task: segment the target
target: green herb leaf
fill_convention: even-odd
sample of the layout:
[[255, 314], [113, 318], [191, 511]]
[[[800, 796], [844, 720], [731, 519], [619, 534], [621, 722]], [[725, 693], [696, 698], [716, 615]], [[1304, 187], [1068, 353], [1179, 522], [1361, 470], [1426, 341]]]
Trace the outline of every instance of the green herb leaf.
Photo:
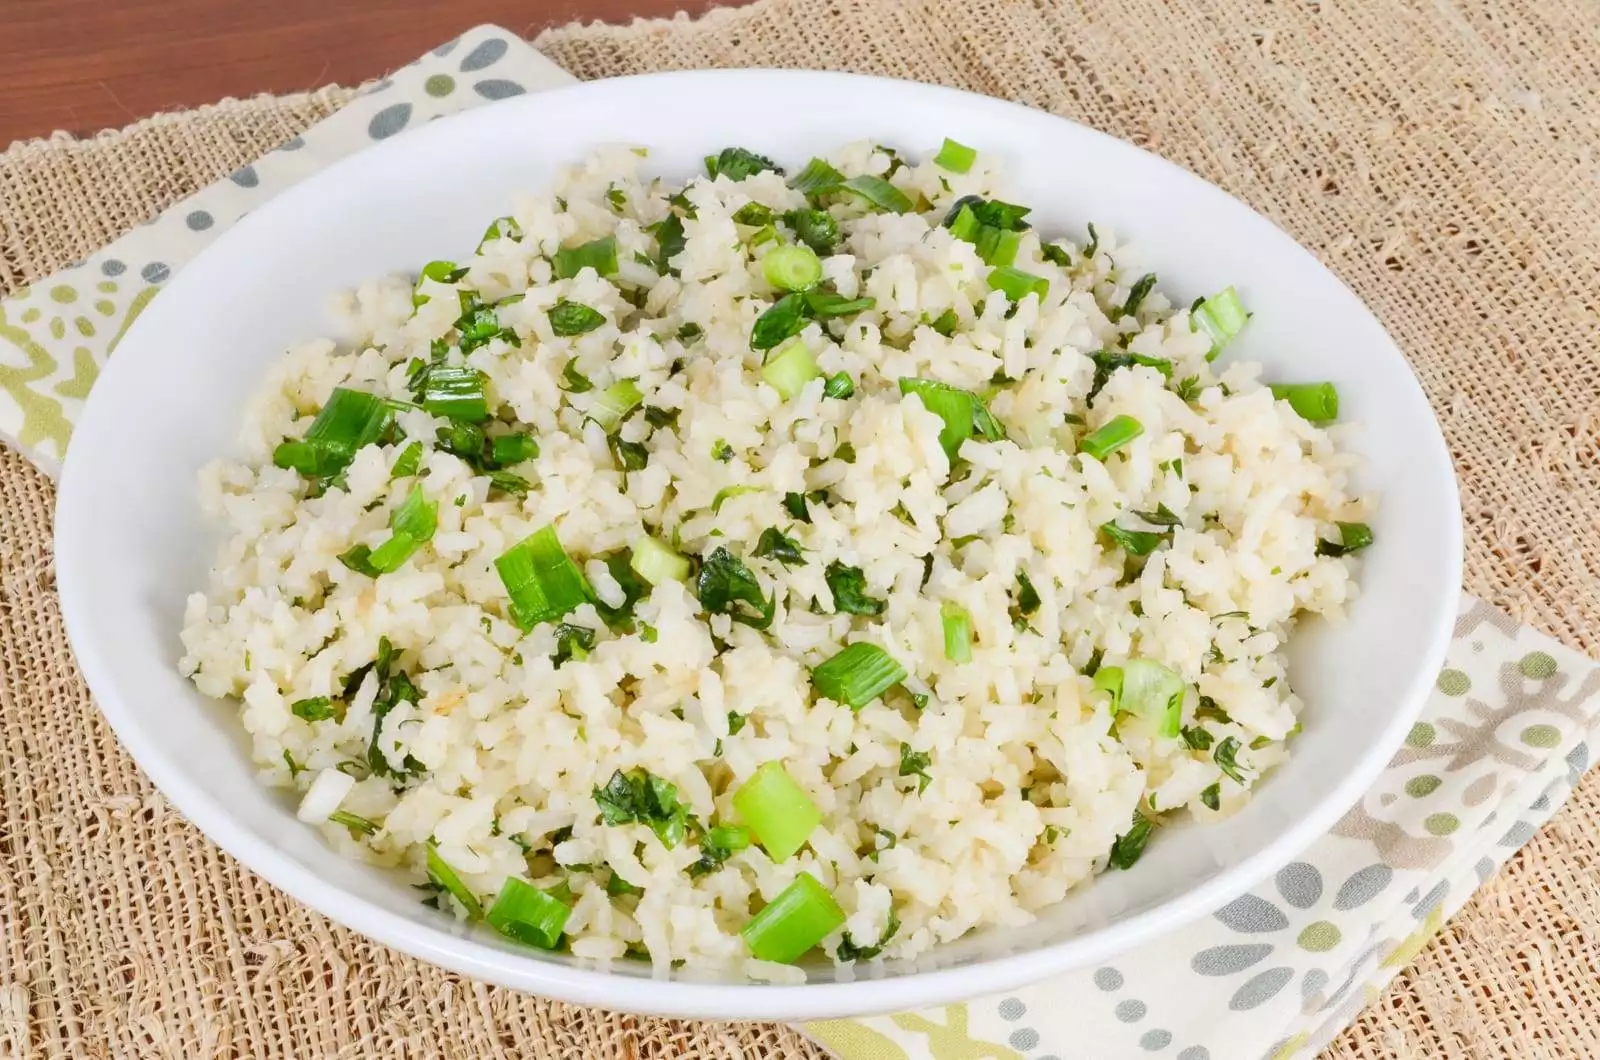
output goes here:
[[762, 630], [769, 627], [775, 615], [776, 599], [766, 597], [753, 573], [725, 547], [718, 547], [702, 564], [696, 583], [697, 594], [702, 607], [709, 614], [729, 614], [735, 621]]
[[705, 161], [708, 176], [713, 179], [723, 175], [733, 181], [739, 181], [760, 172], [771, 171], [781, 176], [785, 173], [774, 161], [741, 147], [727, 147], [715, 156], [708, 156]]
[[293, 715], [308, 722], [313, 722], [330, 719], [343, 712], [334, 710], [333, 703], [330, 697], [322, 696], [298, 700], [291, 705], [291, 711]]
[[1374, 541], [1373, 533], [1367, 524], [1356, 522], [1339, 522], [1335, 524], [1341, 538], [1336, 542], [1319, 540], [1315, 551], [1318, 556], [1338, 557], [1348, 555], [1369, 547]]
[[674, 848], [685, 836], [689, 820], [689, 808], [678, 799], [676, 786], [640, 768], [624, 771], [616, 770], [604, 788], [594, 788], [593, 795], [605, 824], [613, 826], [631, 823], [647, 824], [667, 848]]
[[924, 793], [932, 779], [928, 771], [931, 761], [931, 753], [913, 751], [909, 743], [901, 742], [900, 747], [900, 762], [898, 773], [900, 777], [913, 776], [919, 777], [918, 794]]
[[821, 290], [810, 290], [805, 293], [804, 298], [806, 311], [811, 317], [821, 320], [851, 315], [873, 309], [876, 304], [875, 297], [865, 296], [849, 299], [833, 291]]
[[576, 370], [576, 358], [568, 361], [563, 370], [563, 376], [564, 384], [561, 388], [567, 393], [578, 394], [586, 393], [593, 390], [594, 385], [591, 380]]
[[605, 317], [598, 311], [587, 305], [564, 300], [558, 301], [547, 313], [554, 334], [559, 337], [570, 337], [586, 333], [599, 327], [605, 323]]
[[802, 294], [790, 293], [781, 298], [760, 315], [753, 326], [750, 338], [751, 349], [760, 351], [770, 350], [799, 334], [805, 326], [805, 302]]
[[796, 209], [783, 214], [783, 219], [794, 231], [798, 239], [818, 254], [824, 256], [831, 254], [841, 238], [837, 222], [828, 211], [820, 209]]
[[426, 869], [428, 877], [433, 883], [447, 892], [462, 906], [471, 920], [480, 920], [483, 916], [483, 909], [480, 902], [465, 885], [456, 872], [439, 856], [437, 844], [430, 838], [426, 846]]
[[804, 563], [803, 550], [795, 540], [785, 535], [775, 527], [768, 527], [761, 534], [753, 554], [757, 558], [772, 558], [787, 566], [796, 566]]
[[860, 568], [846, 565], [834, 560], [826, 567], [825, 580], [833, 596], [835, 612], [871, 616], [880, 615], [886, 609], [886, 601], [867, 595], [865, 574]]
[[553, 268], [556, 279], [567, 279], [575, 277], [585, 268], [593, 268], [600, 277], [614, 276], [618, 269], [617, 243], [614, 236], [606, 236], [574, 247], [558, 249], [552, 261]]
[[836, 959], [841, 962], [848, 962], [874, 959], [881, 954], [885, 946], [890, 942], [901, 926], [899, 919], [891, 909], [884, 931], [877, 942], [870, 946], [861, 946], [856, 944], [848, 932], [844, 935], [836, 949]]
[[1201, 803], [1212, 811], [1218, 811], [1220, 807], [1220, 782], [1215, 782], [1203, 789], [1200, 795]]
[[1085, 400], [1091, 401], [1096, 397], [1117, 370], [1135, 366], [1145, 366], [1155, 368], [1164, 376], [1170, 378], [1173, 368], [1172, 363], [1168, 360], [1117, 350], [1103, 350], [1088, 354], [1095, 365], [1094, 378]]
[[1114, 842], [1109, 855], [1108, 867], [1123, 870], [1131, 868], [1142, 856], [1153, 827], [1152, 822], [1136, 810], [1133, 816], [1132, 826]]
[[1218, 744], [1213, 754], [1213, 758], [1215, 762], [1225, 775], [1241, 785], [1245, 783], [1236, 761], [1237, 754], [1240, 749], [1240, 742], [1235, 738], [1230, 736]]
[[1118, 318], [1130, 316], [1136, 313], [1144, 300], [1153, 288], [1157, 280], [1156, 273], [1146, 273], [1131, 286], [1124, 304], [1118, 314]]

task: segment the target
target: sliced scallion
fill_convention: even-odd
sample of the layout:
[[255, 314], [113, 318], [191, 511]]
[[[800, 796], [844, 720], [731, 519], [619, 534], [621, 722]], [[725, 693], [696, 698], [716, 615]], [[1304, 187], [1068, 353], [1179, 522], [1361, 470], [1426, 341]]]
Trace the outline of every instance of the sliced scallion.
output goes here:
[[1110, 692], [1113, 713], [1129, 713], [1147, 720], [1162, 737], [1175, 738], [1180, 734], [1182, 705], [1186, 689], [1181, 678], [1175, 671], [1159, 663], [1144, 659], [1131, 659], [1120, 667], [1104, 666], [1095, 675], [1094, 687]]
[[823, 696], [858, 710], [907, 677], [907, 670], [883, 648], [867, 642], [857, 642], [849, 645], [814, 669], [811, 676], [813, 684]]
[[824, 396], [837, 399], [846, 399], [854, 395], [855, 388], [854, 383], [848, 373], [841, 371], [828, 377], [824, 387]]
[[753, 956], [761, 960], [783, 963], [793, 963], [845, 923], [846, 917], [836, 901], [810, 874], [803, 872], [740, 930]]
[[865, 201], [879, 212], [907, 213], [913, 209], [913, 202], [905, 193], [883, 178], [867, 175], [848, 178], [839, 185], [839, 190], [848, 192]]
[[987, 281], [990, 288], [1002, 293], [1013, 302], [1019, 302], [1030, 293], [1042, 300], [1049, 292], [1049, 279], [1006, 265], [992, 268]]
[[445, 862], [439, 853], [437, 844], [430, 838], [426, 845], [426, 873], [432, 882], [450, 894], [461, 906], [472, 920], [482, 919], [483, 915], [482, 905], [472, 892], [468, 889], [453, 868]]
[[1368, 524], [1357, 522], [1336, 522], [1340, 537], [1339, 541], [1318, 540], [1316, 555], [1336, 557], [1347, 555], [1364, 549], [1373, 543], [1374, 536]]
[[393, 409], [387, 401], [372, 394], [343, 388], [335, 388], [302, 439], [286, 441], [276, 448], [273, 459], [276, 466], [293, 469], [308, 477], [316, 478], [334, 475], [346, 468], [358, 450], [380, 439], [392, 426]]
[[967, 612], [957, 604], [947, 601], [941, 605], [941, 617], [943, 628], [945, 657], [951, 662], [962, 663], [970, 662], [972, 658], [972, 636], [971, 619]]
[[548, 950], [557, 946], [572, 911], [570, 907], [552, 895], [517, 877], [508, 877], [486, 916], [487, 922], [503, 935], [528, 945]]
[[808, 196], [812, 196], [834, 190], [844, 179], [843, 174], [821, 158], [812, 158], [806, 166], [788, 181], [789, 187]]
[[1191, 324], [1194, 330], [1204, 331], [1212, 340], [1212, 348], [1207, 357], [1208, 361], [1214, 359], [1225, 345], [1243, 328], [1249, 318], [1235, 289], [1231, 286], [1200, 302], [1191, 312]]
[[665, 581], [684, 581], [690, 575], [691, 565], [690, 560], [653, 538], [646, 536], [637, 540], [631, 547], [630, 567], [638, 576], [650, 585], [658, 585]]
[[805, 291], [815, 286], [821, 280], [822, 274], [821, 262], [816, 253], [805, 245], [783, 245], [770, 250], [762, 260], [763, 275], [773, 287], [786, 291]]
[[413, 476], [419, 471], [423, 452], [422, 442], [417, 441], [411, 441], [396, 459], [391, 469], [390, 480]]
[[483, 374], [468, 366], [438, 364], [429, 366], [425, 374], [419, 397], [423, 407], [432, 414], [464, 422], [477, 423], [486, 420], [489, 414]]
[[821, 377], [822, 373], [812, 353], [801, 339], [795, 338], [779, 349], [761, 369], [762, 379], [774, 387], [784, 399], [789, 400], [799, 395], [810, 381]]
[[1143, 434], [1143, 426], [1138, 420], [1126, 415], [1118, 415], [1096, 430], [1083, 438], [1079, 445], [1080, 452], [1101, 461], [1114, 452]]
[[969, 172], [977, 156], [977, 151], [946, 137], [940, 150], [933, 160], [935, 165], [953, 173], [964, 174]]
[[391, 538], [370, 552], [369, 563], [378, 573], [392, 573], [433, 537], [437, 527], [437, 503], [427, 499], [420, 484], [414, 484], [401, 505], [393, 513], [390, 520]]
[[850, 315], [872, 309], [876, 304], [875, 297], [863, 296], [851, 299], [832, 291], [813, 289], [804, 294], [805, 311], [814, 318], [820, 320]]
[[822, 812], [779, 761], [770, 761], [763, 764], [735, 793], [732, 800], [734, 808], [772, 860], [781, 862], [799, 851], [822, 819]]
[[588, 412], [588, 417], [608, 433], [615, 431], [627, 417], [643, 403], [643, 395], [636, 381], [628, 378], [617, 381], [600, 393]]
[[614, 275], [618, 269], [617, 243], [613, 236], [607, 236], [574, 247], [558, 249], [552, 262], [556, 279], [568, 279], [574, 277], [586, 267], [592, 268], [602, 277]]
[[1322, 423], [1337, 420], [1339, 412], [1339, 396], [1336, 386], [1330, 382], [1298, 384], [1274, 384], [1269, 387], [1275, 399], [1286, 401], [1297, 414], [1311, 423]]
[[561, 618], [590, 598], [591, 591], [581, 571], [563, 549], [553, 525], [548, 525], [517, 544], [495, 560], [496, 569], [510, 597], [509, 612], [514, 622], [526, 633], [542, 622]]
[[490, 442], [490, 456], [492, 464], [496, 467], [506, 467], [535, 458], [539, 455], [539, 447], [537, 441], [530, 435], [523, 432], [495, 436]]

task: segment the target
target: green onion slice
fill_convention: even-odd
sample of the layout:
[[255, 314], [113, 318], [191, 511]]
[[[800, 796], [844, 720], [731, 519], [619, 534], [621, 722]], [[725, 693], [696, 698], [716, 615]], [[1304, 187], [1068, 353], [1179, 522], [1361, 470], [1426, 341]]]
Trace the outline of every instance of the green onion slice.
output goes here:
[[420, 468], [423, 453], [423, 447], [421, 441], [411, 441], [396, 459], [391, 470], [391, 481], [399, 478], [415, 476]]
[[1079, 446], [1080, 452], [1102, 461], [1113, 452], [1128, 444], [1143, 434], [1143, 426], [1138, 420], [1126, 415], [1118, 415], [1101, 427], [1082, 439]]
[[488, 923], [503, 935], [528, 945], [548, 950], [557, 946], [572, 911], [570, 907], [552, 895], [519, 878], [509, 876], [486, 916]]
[[862, 175], [847, 179], [839, 185], [839, 190], [848, 192], [865, 201], [875, 209], [882, 212], [907, 213], [913, 209], [912, 200], [902, 191], [888, 181], [876, 176]]
[[846, 922], [845, 914], [830, 894], [809, 873], [800, 873], [790, 885], [778, 895], [740, 930], [753, 956], [759, 959], [781, 963], [793, 963]]
[[762, 260], [762, 267], [765, 278], [773, 287], [786, 291], [807, 291], [820, 282], [822, 275], [821, 263], [816, 253], [805, 245], [786, 245], [777, 247], [768, 252]]
[[628, 378], [616, 382], [600, 393], [588, 411], [588, 416], [607, 433], [615, 431], [627, 417], [643, 404], [643, 395], [636, 381]]
[[955, 603], [947, 601], [941, 605], [941, 617], [943, 629], [946, 660], [957, 663], [966, 663], [972, 660], [972, 641], [973, 637], [970, 617], [966, 611]]
[[554, 525], [548, 525], [517, 544], [495, 560], [495, 566], [510, 598], [509, 613], [514, 622], [526, 633], [540, 623], [561, 618], [590, 598], [591, 590], [581, 571], [564, 550], [557, 536]]
[[490, 458], [494, 467], [507, 467], [535, 458], [539, 455], [539, 447], [537, 441], [531, 435], [519, 432], [494, 437], [490, 442]]
[[1094, 687], [1110, 692], [1113, 713], [1130, 713], [1147, 721], [1155, 727], [1161, 736], [1175, 739], [1180, 733], [1182, 705], [1186, 688], [1177, 673], [1164, 665], [1146, 659], [1132, 659], [1120, 667], [1103, 667], [1095, 674]]
[[1311, 423], [1322, 423], [1337, 420], [1339, 412], [1339, 396], [1336, 386], [1330, 382], [1299, 384], [1274, 384], [1269, 387], [1275, 399], [1287, 401], [1297, 414]]
[[865, 642], [856, 642], [848, 646], [815, 668], [811, 674], [813, 684], [823, 696], [858, 710], [907, 677], [908, 671], [886, 651], [877, 645]]
[[602, 277], [614, 275], [618, 269], [617, 243], [613, 236], [607, 236], [573, 247], [559, 249], [553, 259], [553, 269], [557, 279], [566, 279], [574, 277], [585, 268], [592, 268]]
[[734, 497], [760, 491], [760, 486], [736, 485], [719, 489], [715, 495], [711, 506], [714, 514], [719, 512], [724, 503]]
[[639, 538], [631, 547], [630, 568], [649, 585], [658, 585], [665, 581], [685, 581], [691, 572], [691, 561], [653, 538], [647, 536]]
[[1235, 289], [1231, 286], [1217, 294], [1200, 302], [1191, 312], [1191, 328], [1206, 332], [1214, 344], [1207, 356], [1207, 360], [1214, 360], [1221, 350], [1244, 326], [1249, 318]]
[[293, 469], [308, 477], [324, 477], [334, 475], [346, 468], [358, 450], [379, 440], [392, 426], [393, 409], [387, 401], [372, 394], [336, 387], [302, 439], [286, 441], [278, 446], [273, 457], [276, 466]]
[[940, 150], [933, 160], [935, 165], [953, 173], [964, 174], [969, 172], [977, 156], [977, 151], [946, 137]]
[[774, 861], [781, 862], [798, 852], [822, 819], [821, 811], [779, 761], [770, 761], [763, 764], [735, 793], [732, 800], [735, 809], [763, 848]]
[[834, 190], [844, 181], [843, 174], [821, 158], [812, 158], [805, 167], [788, 181], [789, 187], [808, 196], [812, 196]]
[[813, 208], [789, 211], [782, 218], [795, 232], [798, 239], [820, 255], [830, 254], [839, 241], [840, 235], [837, 222], [826, 210]]
[[420, 403], [431, 414], [465, 422], [478, 423], [488, 419], [489, 412], [485, 389], [485, 377], [475, 369], [464, 365], [433, 364], [425, 370], [419, 396]]
[[796, 337], [776, 352], [761, 369], [761, 378], [776, 389], [784, 399], [789, 400], [799, 395], [810, 381], [821, 377], [822, 373], [813, 355], [802, 340]]
[[402, 504], [392, 513], [390, 521], [391, 538], [370, 552], [369, 563], [377, 573], [390, 573], [396, 570], [433, 537], [438, 524], [437, 503], [427, 499], [420, 484], [413, 485]]
[[450, 894], [462, 907], [472, 920], [483, 919], [483, 906], [474, 895], [465, 885], [453, 868], [439, 856], [437, 843], [430, 838], [426, 845], [426, 872], [430, 880]]
[[902, 395], [916, 394], [927, 410], [940, 417], [944, 424], [939, 437], [942, 446], [950, 457], [954, 458], [963, 442], [977, 433], [992, 441], [1005, 437], [1004, 429], [988, 410], [977, 395], [933, 380], [903, 377], [897, 382]]
[[1049, 279], [1006, 265], [992, 268], [988, 278], [988, 286], [993, 290], [999, 291], [1013, 302], [1019, 302], [1030, 293], [1042, 300], [1049, 292]]

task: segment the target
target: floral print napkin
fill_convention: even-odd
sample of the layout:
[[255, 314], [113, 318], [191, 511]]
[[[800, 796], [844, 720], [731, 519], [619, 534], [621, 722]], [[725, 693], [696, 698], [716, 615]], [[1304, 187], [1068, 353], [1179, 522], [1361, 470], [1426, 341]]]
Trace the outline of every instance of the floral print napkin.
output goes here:
[[[1161, 1056], [1182, 1060], [1281, 1060], [1312, 1055], [1341, 1031], [1491, 874], [1555, 812], [1582, 775], [1600, 738], [1600, 666], [1465, 596], [1449, 656], [1425, 711], [1379, 781], [1327, 836], [1269, 880], [1203, 920], [1114, 960], [1014, 992], [920, 1012], [809, 1024], [802, 1028], [845, 1060], [1091, 1060]], [[367, 90], [330, 118], [72, 266], [0, 302], [0, 436], [54, 474], [97, 373], [135, 319], [173, 273], [254, 206], [350, 152], [429, 120], [486, 102], [570, 83], [571, 78], [514, 34], [485, 25], [439, 47]]]

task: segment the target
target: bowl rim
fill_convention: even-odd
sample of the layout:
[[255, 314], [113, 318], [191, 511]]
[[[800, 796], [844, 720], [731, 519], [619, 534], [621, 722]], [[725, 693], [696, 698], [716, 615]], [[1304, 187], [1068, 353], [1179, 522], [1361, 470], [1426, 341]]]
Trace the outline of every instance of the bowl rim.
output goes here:
[[[55, 537], [61, 605], [67, 635], [97, 705], [119, 739], [158, 789], [215, 844], [294, 899], [369, 938], [457, 973], [566, 1002], [675, 1017], [798, 1020], [864, 1015], [958, 1001], [1009, 989], [1103, 960], [1213, 911], [1260, 882], [1324, 835], [1372, 784], [1421, 711], [1452, 635], [1457, 597], [1423, 602], [1433, 629], [1386, 727], [1372, 739], [1362, 759], [1332, 793], [1253, 855], [1157, 906], [1038, 949], [886, 978], [792, 985], [651, 979], [518, 956], [442, 927], [418, 925], [353, 892], [332, 889], [310, 869], [279, 853], [261, 836], [234, 822], [228, 809], [166, 760], [157, 734], [141, 723], [93, 636], [83, 635], [95, 595], [73, 562], [72, 529], [89, 516], [77, 485], [86, 458], [66, 455], [59, 491]], [[574, 84], [462, 112], [353, 153], [286, 189], [236, 223], [234, 231], [258, 228], [297, 204], [404, 141], [410, 150], [463, 124], [514, 122], [517, 109], [552, 108], [571, 96], [631, 92], [703, 80], [722, 82], [728, 91], [750, 78], [843, 82], [877, 94], [909, 93], [988, 113], [997, 122], [1053, 120], [1071, 125], [1105, 151], [1134, 157], [1222, 209], [1244, 212], [1310, 257], [1310, 252], [1246, 204], [1175, 163], [1087, 126], [1024, 105], [956, 89], [876, 76], [830, 72], [756, 68], [655, 73]], [[1460, 583], [1462, 551], [1458, 488], [1453, 472], [1447, 487], [1454, 514], [1439, 552]], [[104, 405], [92, 396], [114, 389], [115, 378], [134, 369], [127, 357], [110, 359], [82, 414], [80, 428]], [[1342, 280], [1318, 263], [1403, 364], [1406, 359], [1381, 324]], [[231, 238], [232, 230], [204, 250], [166, 286], [181, 289], [195, 282], [213, 248]], [[1435, 416], [1431, 438], [1447, 468], [1451, 463]], [[1413, 372], [1410, 381], [1430, 409]]]

